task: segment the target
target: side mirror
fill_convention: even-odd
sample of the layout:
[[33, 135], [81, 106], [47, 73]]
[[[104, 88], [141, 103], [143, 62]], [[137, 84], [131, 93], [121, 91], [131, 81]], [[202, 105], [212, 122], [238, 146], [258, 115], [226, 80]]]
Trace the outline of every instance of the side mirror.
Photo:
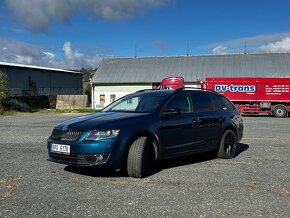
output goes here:
[[177, 107], [172, 107], [168, 109], [166, 109], [163, 113], [163, 115], [174, 115], [181, 114], [181, 108]]

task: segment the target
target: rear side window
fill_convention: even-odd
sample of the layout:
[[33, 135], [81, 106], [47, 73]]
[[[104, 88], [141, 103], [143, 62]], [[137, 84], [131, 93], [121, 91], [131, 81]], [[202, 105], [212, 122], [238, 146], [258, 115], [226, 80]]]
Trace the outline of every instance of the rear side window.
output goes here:
[[211, 98], [207, 92], [192, 92], [191, 94], [190, 92], [191, 99], [194, 106], [196, 112], [208, 112], [213, 111], [215, 110], [214, 105]]
[[229, 111], [235, 110], [235, 106], [225, 97], [223, 95], [217, 94], [213, 94], [213, 98], [215, 99], [215, 103], [218, 109], [219, 108], [220, 110]]

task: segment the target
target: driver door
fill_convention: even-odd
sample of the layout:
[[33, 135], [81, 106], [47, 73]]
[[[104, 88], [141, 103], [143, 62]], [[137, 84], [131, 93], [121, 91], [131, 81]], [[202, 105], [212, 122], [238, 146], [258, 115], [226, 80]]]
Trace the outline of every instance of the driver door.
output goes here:
[[160, 142], [162, 152], [166, 157], [171, 156], [176, 156], [181, 155], [189, 151], [192, 144], [192, 136], [194, 129], [191, 115], [192, 109], [190, 98], [186, 92], [176, 94], [172, 99], [170, 99], [161, 113], [160, 124], [157, 130], [157, 134]]

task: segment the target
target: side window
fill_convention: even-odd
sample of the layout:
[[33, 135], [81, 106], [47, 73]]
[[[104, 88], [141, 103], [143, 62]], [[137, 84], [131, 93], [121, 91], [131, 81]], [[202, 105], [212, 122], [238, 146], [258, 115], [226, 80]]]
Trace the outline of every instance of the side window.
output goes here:
[[235, 106], [225, 97], [224, 96], [219, 94], [215, 94], [214, 96], [215, 96], [217, 102], [219, 103], [221, 110], [229, 110], [227, 111], [235, 110]]
[[136, 109], [140, 100], [139, 97], [134, 97], [132, 98], [127, 100], [115, 106], [116, 107], [111, 108], [111, 110], [116, 111], [136, 111]]
[[193, 92], [189, 95], [191, 95], [191, 97], [193, 104], [195, 107], [196, 112], [207, 112], [214, 111], [215, 109], [211, 98], [209, 94], [210, 93], [204, 92]]
[[187, 94], [185, 93], [182, 93], [178, 94], [171, 99], [166, 106], [166, 109], [164, 110], [169, 110], [171, 108], [176, 107], [180, 108], [182, 113], [187, 113], [191, 112], [190, 102]]

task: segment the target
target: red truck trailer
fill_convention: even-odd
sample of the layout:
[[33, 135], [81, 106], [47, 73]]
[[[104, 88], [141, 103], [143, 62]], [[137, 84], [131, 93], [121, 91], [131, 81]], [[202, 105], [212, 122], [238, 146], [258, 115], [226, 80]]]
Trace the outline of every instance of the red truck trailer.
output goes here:
[[290, 108], [290, 78], [206, 78], [205, 83], [207, 89], [211, 89], [224, 95], [232, 101], [239, 110], [243, 113], [249, 113], [256, 114], [263, 113], [272, 114], [277, 117], [285, 117], [289, 114]]

